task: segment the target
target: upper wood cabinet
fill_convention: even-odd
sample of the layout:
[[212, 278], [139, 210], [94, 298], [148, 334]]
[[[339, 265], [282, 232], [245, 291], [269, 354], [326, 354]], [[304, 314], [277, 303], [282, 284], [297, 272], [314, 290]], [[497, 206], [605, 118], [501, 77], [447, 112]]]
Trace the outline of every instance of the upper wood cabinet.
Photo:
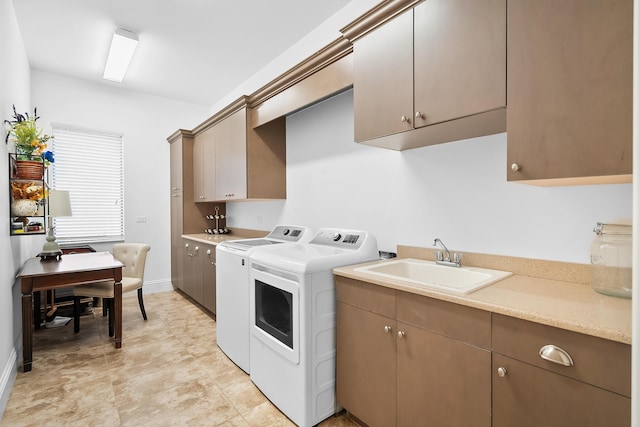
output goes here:
[[343, 28], [343, 33], [354, 42], [354, 95], [355, 141], [400, 150], [505, 131], [506, 81], [506, 0], [430, 0], [400, 14], [388, 22], [368, 32], [359, 26]]
[[509, 181], [521, 181], [542, 185], [631, 182], [632, 164], [632, 76], [633, 0], [592, 1], [574, 0], [559, 1], [547, 0], [509, 0], [508, 15], [508, 55], [507, 82], [508, 104], [507, 138], [507, 176]]
[[408, 11], [354, 43], [354, 135], [356, 143], [412, 129], [413, 95], [413, 11]]
[[215, 125], [216, 132], [215, 157], [215, 168], [212, 168], [215, 173], [216, 189], [216, 196], [218, 200], [247, 199], [247, 125], [246, 108], [243, 108]]
[[238, 101], [200, 125], [195, 130], [194, 163], [200, 162], [203, 169], [199, 172], [194, 166], [195, 201], [225, 201], [255, 199], [286, 199], [286, 138], [285, 117], [278, 118], [255, 128], [251, 128], [253, 110], [246, 107], [244, 97]]
[[428, 0], [414, 8], [414, 127], [421, 127], [503, 108], [506, 104], [506, 0]]
[[216, 128], [212, 127], [194, 137], [193, 158], [194, 188], [194, 202], [208, 202], [217, 200], [216, 189], [216, 176], [215, 172], [216, 152]]

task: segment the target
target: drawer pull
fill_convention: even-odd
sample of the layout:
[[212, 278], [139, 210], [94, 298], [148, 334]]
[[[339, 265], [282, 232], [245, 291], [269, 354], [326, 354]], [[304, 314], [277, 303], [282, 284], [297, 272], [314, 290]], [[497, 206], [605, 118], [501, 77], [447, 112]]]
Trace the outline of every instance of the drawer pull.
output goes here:
[[573, 366], [574, 362], [568, 352], [561, 348], [554, 345], [545, 345], [540, 349], [539, 353], [540, 357], [548, 361], [559, 364], [565, 366]]

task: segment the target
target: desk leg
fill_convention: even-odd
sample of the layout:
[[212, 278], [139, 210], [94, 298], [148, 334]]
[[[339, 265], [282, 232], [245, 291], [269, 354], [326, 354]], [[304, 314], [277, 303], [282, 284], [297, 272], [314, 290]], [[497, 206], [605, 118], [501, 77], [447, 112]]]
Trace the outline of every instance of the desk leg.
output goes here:
[[32, 346], [33, 332], [32, 328], [33, 314], [33, 301], [32, 294], [30, 293], [22, 296], [22, 323], [23, 345], [23, 372], [27, 372], [31, 371], [32, 365]]
[[40, 327], [42, 322], [41, 319], [41, 292], [39, 291], [35, 291], [37, 292], [33, 292], [33, 296], [34, 318], [34, 325], [36, 330], [41, 328]]
[[115, 348], [121, 348], [122, 344], [122, 281], [116, 281], [114, 285], [114, 316], [115, 338]]

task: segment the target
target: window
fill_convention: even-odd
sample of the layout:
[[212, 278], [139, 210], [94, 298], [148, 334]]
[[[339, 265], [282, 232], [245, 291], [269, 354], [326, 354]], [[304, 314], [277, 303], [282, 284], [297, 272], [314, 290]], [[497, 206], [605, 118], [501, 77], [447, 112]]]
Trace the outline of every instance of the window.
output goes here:
[[52, 132], [55, 137], [51, 145], [56, 160], [51, 167], [51, 188], [69, 190], [73, 217], [62, 217], [54, 219], [57, 240], [65, 242], [100, 242], [124, 240], [124, 199], [123, 180], [124, 172], [123, 149], [123, 136], [119, 135], [74, 128], [54, 124]]

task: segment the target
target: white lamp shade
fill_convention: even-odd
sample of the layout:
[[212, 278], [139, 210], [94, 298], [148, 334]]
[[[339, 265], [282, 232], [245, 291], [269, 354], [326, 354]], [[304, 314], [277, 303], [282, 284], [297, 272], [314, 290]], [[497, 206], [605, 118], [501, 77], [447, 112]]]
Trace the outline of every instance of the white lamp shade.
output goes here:
[[72, 216], [71, 204], [70, 201], [69, 192], [64, 190], [60, 190], [50, 189], [49, 192], [49, 216], [53, 217]]
[[138, 43], [138, 38], [135, 33], [122, 29], [115, 29], [103, 75], [104, 79], [118, 82], [122, 82], [126, 73]]

